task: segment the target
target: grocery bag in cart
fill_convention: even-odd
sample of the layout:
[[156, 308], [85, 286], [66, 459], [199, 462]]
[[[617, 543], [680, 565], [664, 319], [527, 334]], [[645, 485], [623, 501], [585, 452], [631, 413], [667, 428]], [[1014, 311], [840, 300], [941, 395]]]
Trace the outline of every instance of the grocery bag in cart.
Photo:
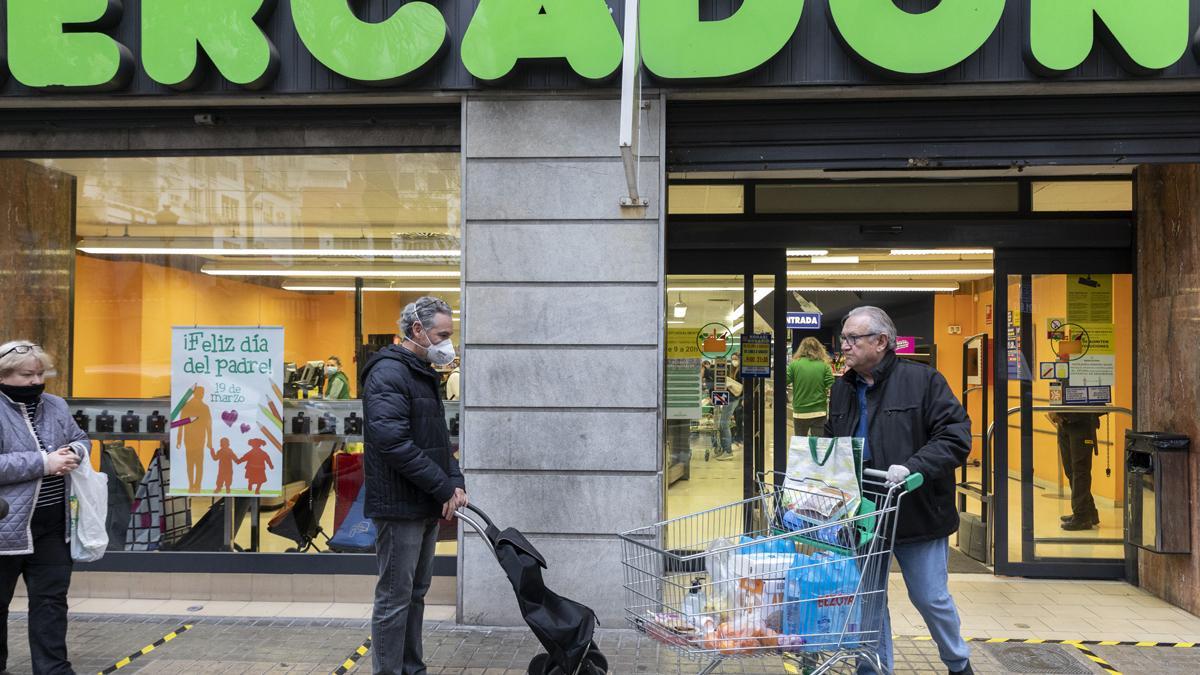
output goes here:
[[[851, 548], [858, 545], [852, 525], [844, 524], [846, 519], [862, 514], [862, 439], [844, 437], [832, 438], [804, 437], [793, 437], [789, 450], [787, 473], [777, 494], [783, 501], [779, 509], [780, 521], [775, 527], [784, 531], [806, 530], [804, 537], [817, 543], [842, 548]], [[818, 527], [841, 521], [843, 525]]]

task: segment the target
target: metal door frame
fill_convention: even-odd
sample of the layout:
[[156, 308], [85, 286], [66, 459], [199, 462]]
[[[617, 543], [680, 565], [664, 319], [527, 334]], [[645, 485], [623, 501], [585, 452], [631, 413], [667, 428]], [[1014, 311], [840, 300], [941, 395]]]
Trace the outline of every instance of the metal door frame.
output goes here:
[[[772, 374], [775, 396], [786, 396], [786, 365], [788, 357], [785, 322], [780, 326], [780, 318], [787, 315], [787, 265], [786, 248], [780, 247], [775, 249], [709, 250], [672, 251], [667, 258], [667, 275], [703, 275], [726, 274], [743, 276], [744, 334], [754, 333], [754, 276], [772, 276], [774, 280], [775, 337], [772, 344]], [[764, 387], [757, 382], [744, 383], [742, 436], [743, 448], [743, 499], [757, 495], [756, 473], [765, 469], [765, 439], [761, 433], [755, 435], [756, 425], [762, 424], [765, 408]], [[772, 471], [779, 475], [786, 471], [786, 453], [778, 450], [787, 446], [788, 414], [790, 406], [780, 405], [777, 399], [773, 412], [774, 426], [772, 439], [774, 446]]]
[[[994, 556], [996, 573], [1001, 575], [1040, 578], [1056, 578], [1125, 579], [1125, 560], [1100, 560], [1080, 558], [1057, 558], [1045, 561], [1033, 561], [1032, 530], [1025, 531], [1033, 516], [1032, 451], [1032, 425], [1033, 419], [1032, 380], [1022, 380], [1020, 396], [1021, 442], [1021, 493], [1022, 555], [1020, 561], [1009, 560], [1009, 528], [1008, 432], [1008, 393], [1007, 341], [997, 337], [993, 342], [993, 420], [1006, 432], [994, 434], [993, 455], [993, 478], [995, 503]], [[1084, 272], [1096, 274], [1134, 274], [1133, 252], [1128, 248], [1086, 250], [996, 249], [994, 264], [994, 328], [997, 336], [1007, 333], [1008, 277], [1020, 275], [1022, 287], [1030, 287], [1033, 274], [1068, 274]], [[1025, 363], [1034, 365], [1033, 344], [1032, 307], [1021, 306], [1021, 353]]]

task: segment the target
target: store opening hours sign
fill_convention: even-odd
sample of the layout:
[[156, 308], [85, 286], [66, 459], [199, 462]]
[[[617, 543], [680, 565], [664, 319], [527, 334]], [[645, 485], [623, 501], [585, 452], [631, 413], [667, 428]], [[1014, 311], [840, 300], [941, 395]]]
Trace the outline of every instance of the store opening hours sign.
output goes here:
[[191, 496], [225, 495], [278, 497], [282, 495], [283, 405], [283, 328], [277, 327], [174, 327], [172, 333], [171, 413], [169, 434], [170, 456], [172, 468], [169, 494]]

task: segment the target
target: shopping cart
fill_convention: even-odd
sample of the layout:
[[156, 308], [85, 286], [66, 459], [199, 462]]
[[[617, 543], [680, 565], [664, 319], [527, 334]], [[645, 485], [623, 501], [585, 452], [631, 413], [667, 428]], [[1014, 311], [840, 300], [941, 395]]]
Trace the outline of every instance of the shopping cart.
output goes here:
[[849, 498], [813, 480], [790, 480], [779, 474], [760, 475], [760, 496], [620, 534], [625, 572], [626, 616], [632, 627], [697, 662], [700, 675], [712, 673], [725, 659], [776, 656], [796, 663], [807, 673], [826, 673], [841, 662], [861, 659], [884, 673], [877, 651], [886, 605], [886, 586], [898, 511], [903, 495], [922, 486], [923, 476], [914, 473], [902, 484], [887, 483], [885, 472], [864, 469], [861, 498]]

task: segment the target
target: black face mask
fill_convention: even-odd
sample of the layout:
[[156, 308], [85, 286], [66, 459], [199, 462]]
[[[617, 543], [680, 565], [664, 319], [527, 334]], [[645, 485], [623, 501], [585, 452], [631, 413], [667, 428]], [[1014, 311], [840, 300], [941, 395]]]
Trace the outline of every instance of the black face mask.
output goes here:
[[14, 401], [21, 403], [32, 403], [37, 401], [44, 392], [45, 388], [45, 384], [28, 385], [22, 386], [14, 385], [0, 384], [0, 392], [2, 392]]

